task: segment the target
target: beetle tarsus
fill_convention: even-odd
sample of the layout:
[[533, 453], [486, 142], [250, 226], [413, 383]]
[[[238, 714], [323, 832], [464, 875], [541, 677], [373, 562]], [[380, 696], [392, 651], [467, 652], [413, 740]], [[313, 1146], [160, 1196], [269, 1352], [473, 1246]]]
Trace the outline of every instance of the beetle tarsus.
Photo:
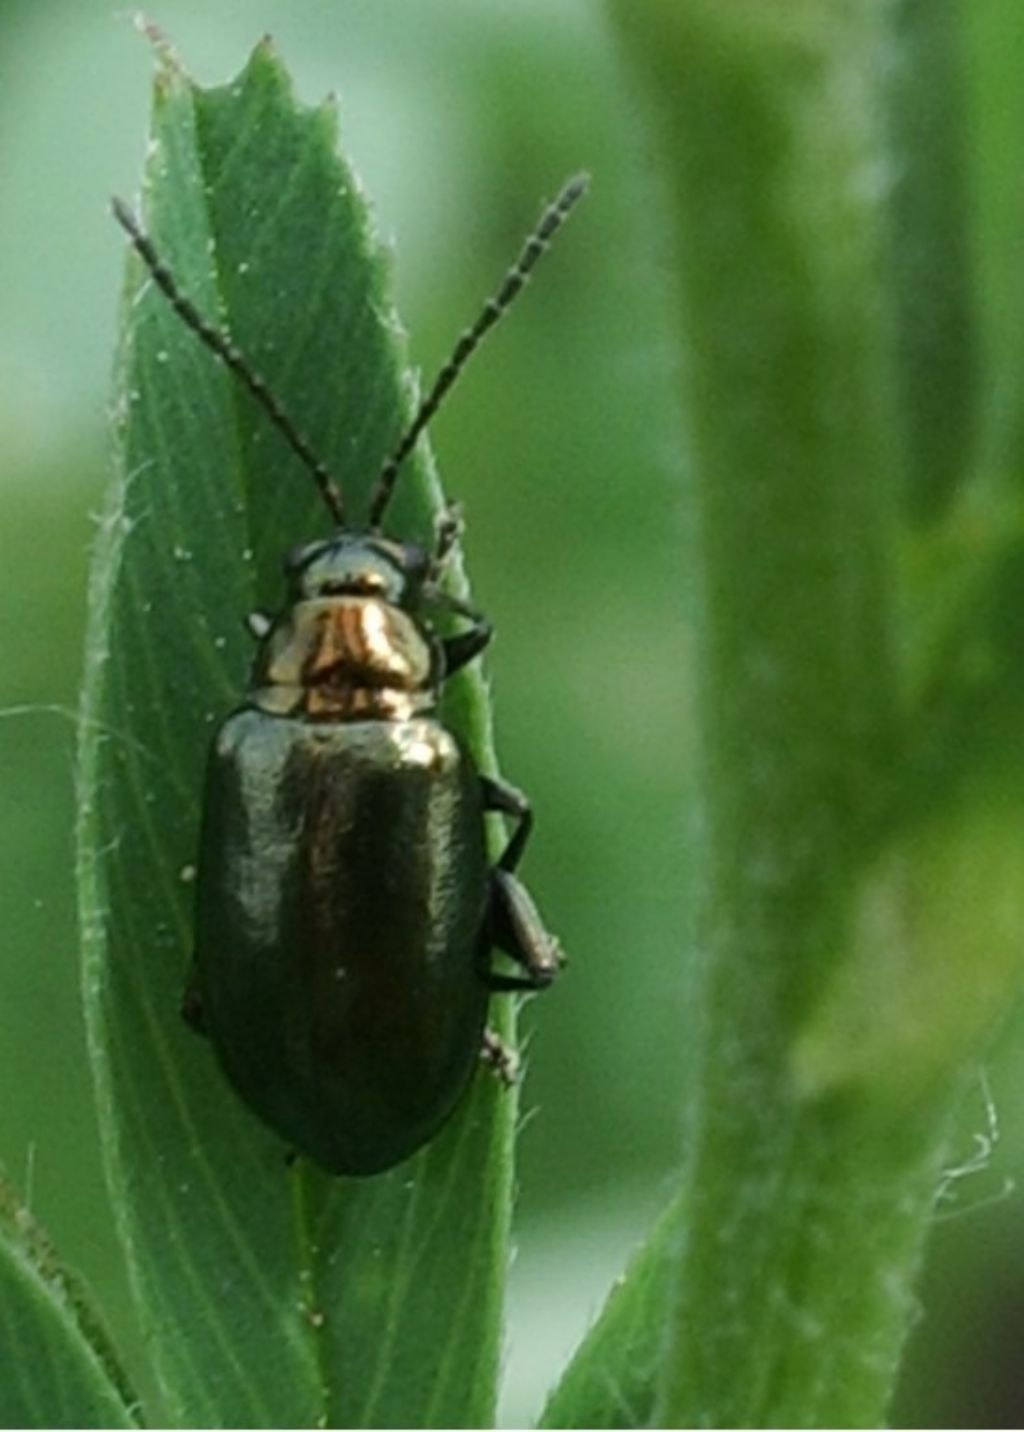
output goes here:
[[480, 1053], [481, 1060], [496, 1076], [506, 1089], [514, 1087], [518, 1080], [520, 1064], [517, 1052], [504, 1043], [494, 1030], [488, 1027], [484, 1030]]

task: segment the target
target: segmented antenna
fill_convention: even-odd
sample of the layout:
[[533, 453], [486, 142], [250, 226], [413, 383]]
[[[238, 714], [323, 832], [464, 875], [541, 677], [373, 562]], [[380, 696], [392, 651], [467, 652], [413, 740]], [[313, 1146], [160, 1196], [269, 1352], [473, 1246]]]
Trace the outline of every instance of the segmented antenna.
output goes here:
[[384, 463], [371, 495], [368, 520], [371, 531], [378, 529], [393, 492], [399, 468], [437, 411], [448, 391], [485, 335], [499, 320], [525, 285], [532, 269], [549, 246], [552, 239], [588, 186], [589, 176], [581, 173], [574, 176], [566, 183], [558, 196], [544, 211], [538, 223], [527, 239], [513, 267], [509, 270], [497, 291], [488, 299], [475, 323], [461, 334], [450, 357], [441, 370], [392, 453]]
[[116, 197], [111, 200], [114, 216], [125, 231], [156, 283], [181, 319], [245, 386], [311, 473], [321, 496], [338, 526], [344, 526], [344, 517], [342, 497], [326, 466], [315, 454], [282, 407], [265, 381], [248, 363], [229, 337], [206, 320], [178, 286], [172, 274], [159, 255], [153, 243], [127, 205]]

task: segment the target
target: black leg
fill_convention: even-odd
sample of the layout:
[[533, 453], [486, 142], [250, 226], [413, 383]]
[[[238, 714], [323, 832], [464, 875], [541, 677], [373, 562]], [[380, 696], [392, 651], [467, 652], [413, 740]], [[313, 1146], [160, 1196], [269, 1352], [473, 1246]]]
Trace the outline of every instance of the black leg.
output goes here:
[[443, 509], [439, 516], [435, 530], [435, 546], [432, 561], [435, 572], [442, 568], [449, 554], [461, 536], [463, 525], [462, 507], [457, 503], [451, 503]]
[[508, 783], [491, 777], [481, 776], [480, 781], [485, 810], [503, 813], [519, 823], [498, 862], [499, 869], [511, 873], [517, 868], [532, 829], [533, 821], [533, 811], [526, 796]]
[[484, 650], [492, 638], [493, 630], [491, 626], [485, 619], [474, 616], [474, 623], [469, 629], [442, 640], [445, 667], [444, 680], [449, 677], [471, 661]]
[[467, 603], [443, 590], [433, 582], [428, 582], [423, 589], [422, 599], [426, 607], [444, 615], [462, 618], [470, 623], [470, 628], [440, 640], [444, 656], [443, 680], [455, 673], [483, 651], [493, 637], [493, 629], [488, 621], [476, 610]]
[[492, 872], [487, 928], [488, 941], [484, 949], [485, 956], [495, 946], [511, 957], [526, 972], [522, 977], [493, 973], [488, 966], [481, 972], [488, 986], [496, 992], [541, 990], [551, 984], [564, 962], [558, 943], [545, 929], [535, 905], [526, 888], [508, 871], [498, 865]]

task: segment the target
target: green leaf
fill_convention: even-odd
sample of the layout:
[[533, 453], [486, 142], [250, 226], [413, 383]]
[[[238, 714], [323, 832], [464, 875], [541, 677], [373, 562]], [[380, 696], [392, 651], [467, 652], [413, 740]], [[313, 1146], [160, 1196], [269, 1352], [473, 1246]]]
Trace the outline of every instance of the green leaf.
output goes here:
[[[227, 1087], [206, 1044], [186, 1029], [178, 1012], [191, 949], [192, 886], [206, 744], [244, 689], [250, 650], [241, 619], [256, 606], [279, 604], [281, 553], [330, 528], [308, 474], [242, 389], [189, 332], [131, 260], [117, 396], [118, 467], [94, 564], [81, 749], [80, 896], [85, 943], [84, 988], [110, 1190], [169, 1420], [177, 1425], [482, 1425], [492, 1418], [510, 1199], [510, 1147], [516, 1102], [482, 1076], [440, 1138], [408, 1164], [367, 1182], [329, 1179], [302, 1160], [289, 1169], [281, 1143], [257, 1123]], [[232, 85], [199, 90], [165, 49], [160, 54], [144, 194], [145, 224], [192, 302], [229, 332], [338, 479], [353, 519], [363, 513], [369, 487], [408, 415], [411, 397], [379, 249], [356, 180], [337, 156], [334, 111], [297, 108], [280, 63], [265, 43]], [[388, 517], [396, 534], [425, 536], [438, 505], [437, 480], [420, 444]], [[480, 680], [460, 677], [451, 710], [484, 765], [492, 765]]]
[[896, 372], [908, 450], [907, 475], [908, 496], [913, 514], [933, 519], [969, 472], [976, 449], [980, 367], [975, 298], [972, 288], [967, 166], [969, 125], [964, 102], [963, 12], [954, 0], [897, 0], [891, 8], [885, 76], [891, 138], [889, 224], [891, 290], [896, 338]]
[[663, 1353], [663, 1334], [669, 1316], [674, 1256], [685, 1230], [685, 1203], [678, 1198], [665, 1212], [613, 1288], [600, 1315], [584, 1339], [545, 1406], [539, 1425], [544, 1428], [628, 1428], [653, 1426], [657, 1391]]
[[136, 1427], [137, 1400], [126, 1382], [98, 1320], [81, 1289], [59, 1263], [42, 1232], [4, 1178], [0, 1177], [0, 1427]]

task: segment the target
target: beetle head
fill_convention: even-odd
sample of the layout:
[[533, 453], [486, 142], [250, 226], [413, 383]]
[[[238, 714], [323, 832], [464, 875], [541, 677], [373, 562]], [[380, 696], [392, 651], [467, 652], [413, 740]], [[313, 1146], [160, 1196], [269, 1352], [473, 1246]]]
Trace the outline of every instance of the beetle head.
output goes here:
[[419, 546], [391, 541], [382, 537], [343, 533], [334, 537], [295, 548], [284, 558], [289, 600], [293, 602], [335, 596], [375, 597], [395, 606], [408, 607], [415, 603], [429, 574], [431, 565], [429, 554]]

